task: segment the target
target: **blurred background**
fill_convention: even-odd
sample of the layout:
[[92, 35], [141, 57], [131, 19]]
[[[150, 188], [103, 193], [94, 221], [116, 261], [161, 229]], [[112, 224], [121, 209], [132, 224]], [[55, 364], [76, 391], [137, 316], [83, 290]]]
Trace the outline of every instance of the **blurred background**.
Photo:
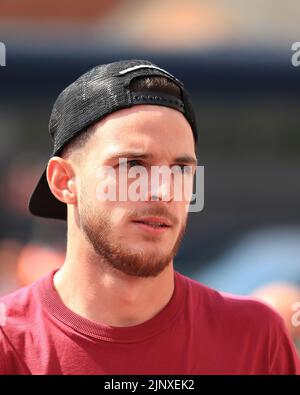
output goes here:
[[300, 68], [292, 65], [292, 44], [300, 40], [299, 17], [300, 3], [295, 0], [282, 2], [251, 0], [116, 0], [63, 0], [59, 2], [31, 0], [0, 0], [0, 41], [6, 46], [6, 65], [0, 68], [0, 295], [10, 292], [33, 281], [63, 263], [66, 243], [66, 225], [60, 221], [39, 219], [29, 215], [27, 208], [28, 197], [46, 164], [52, 149], [47, 127], [53, 103], [60, 91], [87, 70], [98, 64], [129, 58], [149, 59], [183, 80], [195, 104], [199, 128], [198, 159], [205, 168], [205, 207], [201, 213], [191, 213], [187, 233], [175, 262], [176, 270], [219, 290], [244, 295], [253, 295], [273, 305], [283, 316], [296, 342], [300, 342], [300, 325], [291, 325], [294, 303], [300, 302], [300, 185], [299, 181], [300, 153]]

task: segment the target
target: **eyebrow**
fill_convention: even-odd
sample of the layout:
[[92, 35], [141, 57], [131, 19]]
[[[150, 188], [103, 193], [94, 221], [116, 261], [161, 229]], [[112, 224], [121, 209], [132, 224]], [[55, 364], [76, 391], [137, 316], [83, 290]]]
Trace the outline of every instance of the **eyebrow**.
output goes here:
[[[116, 153], [112, 155], [107, 159], [112, 160], [117, 160], [121, 158], [130, 158], [149, 159], [153, 159], [154, 155], [149, 153], [145, 153], [141, 151], [135, 151], [129, 150], [131, 151], [125, 151]], [[197, 160], [198, 159], [193, 156], [186, 154], [184, 154], [180, 156], [173, 159], [174, 164], [175, 163], [185, 163], [197, 166]]]

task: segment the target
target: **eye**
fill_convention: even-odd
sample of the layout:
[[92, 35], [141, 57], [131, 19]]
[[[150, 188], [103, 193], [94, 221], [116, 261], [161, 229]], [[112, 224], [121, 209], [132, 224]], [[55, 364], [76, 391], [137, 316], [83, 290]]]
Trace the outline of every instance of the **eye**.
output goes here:
[[142, 162], [139, 160], [129, 160], [131, 161], [127, 161], [127, 164], [129, 168], [137, 166], [142, 166]]
[[141, 161], [139, 160], [126, 160], [128, 161], [123, 160], [125, 161], [120, 161], [119, 166], [120, 167], [125, 168], [129, 168], [127, 169], [137, 166], [141, 166], [143, 165]]
[[175, 168], [178, 168], [179, 171], [184, 174], [184, 173], [187, 174], [191, 174], [192, 172], [192, 166], [184, 164], [179, 164], [175, 165]]

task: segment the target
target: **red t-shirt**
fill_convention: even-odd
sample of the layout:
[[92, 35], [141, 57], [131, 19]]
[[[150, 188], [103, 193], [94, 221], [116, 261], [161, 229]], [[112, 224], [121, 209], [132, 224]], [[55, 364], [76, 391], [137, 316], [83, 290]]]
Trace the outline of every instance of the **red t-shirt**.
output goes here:
[[222, 294], [176, 272], [174, 276], [175, 282], [175, 289], [171, 299], [164, 309], [151, 319], [139, 325], [128, 327], [112, 327], [92, 322], [74, 313], [64, 305], [54, 287], [53, 272], [29, 286], [21, 289], [1, 299], [0, 303], [4, 303], [6, 311], [6, 323], [0, 327], [0, 374], [145, 374], [149, 375], [164, 374], [300, 374], [299, 359], [290, 339], [286, 332], [282, 319], [271, 309], [263, 304], [254, 300]]

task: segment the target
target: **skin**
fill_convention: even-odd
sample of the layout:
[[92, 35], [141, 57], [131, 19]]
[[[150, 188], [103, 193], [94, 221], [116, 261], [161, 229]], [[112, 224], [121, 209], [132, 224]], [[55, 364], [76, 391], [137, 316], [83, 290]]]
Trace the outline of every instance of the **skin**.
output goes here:
[[[161, 311], [171, 299], [174, 289], [174, 274], [173, 259], [178, 249], [186, 227], [187, 219], [186, 200], [174, 201], [172, 193], [167, 201], [162, 200], [165, 195], [166, 185], [161, 183], [155, 193], [160, 200], [152, 201], [150, 192], [144, 201], [127, 201], [105, 202], [96, 200], [96, 191], [100, 179], [95, 176], [98, 166], [111, 165], [118, 171], [118, 159], [112, 159], [113, 153], [126, 151], [140, 150], [153, 156], [148, 159], [143, 159], [137, 164], [145, 166], [148, 172], [152, 165], [162, 165], [173, 166], [175, 158], [187, 155], [196, 160], [194, 139], [191, 128], [185, 117], [178, 111], [167, 107], [151, 105], [138, 105], [109, 115], [95, 125], [93, 133], [85, 145], [64, 158], [54, 157], [49, 160], [47, 171], [47, 178], [52, 193], [61, 201], [67, 204], [68, 212], [68, 230], [66, 259], [64, 265], [54, 276], [54, 285], [64, 304], [70, 309], [81, 316], [95, 322], [112, 326], [132, 326], [147, 321]], [[164, 216], [172, 222], [172, 227], [163, 233], [154, 235], [142, 229], [131, 221], [142, 216]], [[188, 160], [180, 165], [191, 165]], [[103, 175], [101, 180], [111, 181]], [[127, 180], [129, 185], [134, 180]], [[195, 170], [194, 166], [191, 180]]]

